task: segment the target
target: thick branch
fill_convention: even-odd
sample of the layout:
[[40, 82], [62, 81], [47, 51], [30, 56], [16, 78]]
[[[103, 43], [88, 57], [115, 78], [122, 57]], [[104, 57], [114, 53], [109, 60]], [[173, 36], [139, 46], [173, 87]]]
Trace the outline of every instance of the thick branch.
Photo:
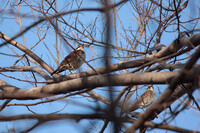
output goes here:
[[[4, 86], [0, 86], [0, 89], [4, 91], [0, 93], [0, 99], [35, 99], [49, 96], [59, 94], [63, 94], [82, 90], [86, 88], [104, 87], [109, 85], [116, 86], [125, 86], [129, 85], [146, 84], [168, 84], [172, 78], [178, 74], [180, 72], [144, 72], [146, 73], [142, 73], [132, 74], [134, 73], [126, 74], [122, 74], [110, 75], [110, 81], [107, 80], [106, 75], [100, 75], [81, 78], [66, 81], [42, 86], [31, 89], [19, 89], [14, 91], [10, 91], [9, 88], [10, 87], [4, 88]], [[193, 82], [196, 77], [199, 73], [199, 69], [194, 71], [187, 74], [187, 75], [182, 82], [182, 83]]]

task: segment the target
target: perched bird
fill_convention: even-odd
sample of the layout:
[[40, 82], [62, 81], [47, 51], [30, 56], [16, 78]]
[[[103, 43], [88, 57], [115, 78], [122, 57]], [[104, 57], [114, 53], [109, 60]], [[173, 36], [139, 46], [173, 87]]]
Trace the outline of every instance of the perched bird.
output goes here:
[[146, 91], [146, 92], [141, 95], [133, 105], [129, 106], [128, 112], [131, 112], [135, 110], [140, 108], [141, 109], [145, 108], [152, 104], [155, 98], [155, 94], [154, 91], [153, 86], [149, 86]]
[[63, 61], [62, 61], [58, 67], [51, 75], [55, 74], [56, 73], [58, 74], [59, 73], [66, 70], [75, 70], [81, 67], [81, 66], [84, 62], [85, 56], [86, 56], [84, 50], [84, 46], [82, 45], [78, 45], [78, 46], [75, 51], [71, 52], [68, 56], [65, 57]]

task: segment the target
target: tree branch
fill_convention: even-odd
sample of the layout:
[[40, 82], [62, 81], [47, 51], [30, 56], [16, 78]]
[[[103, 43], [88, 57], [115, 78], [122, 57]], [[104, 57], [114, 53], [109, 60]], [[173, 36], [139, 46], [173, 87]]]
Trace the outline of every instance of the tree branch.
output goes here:
[[10, 67], [0, 67], [0, 72], [16, 72], [20, 71], [25, 72], [36, 72], [40, 75], [46, 80], [48, 80], [52, 79], [48, 74], [41, 69], [37, 67], [27, 66], [12, 66]]
[[[88, 88], [103, 87], [111, 85], [114, 86], [134, 85], [145, 84], [168, 84], [174, 76], [175, 76], [180, 72], [177, 71], [173, 72], [153, 72], [135, 73], [137, 74], [132, 73], [128, 74], [120, 74], [110, 75], [110, 81], [106, 80], [106, 75], [100, 75], [81, 78], [65, 81], [58, 83], [50, 84], [30, 89], [17, 89], [12, 90], [13, 86], [9, 87], [1, 85], [0, 88], [3, 92], [0, 92], [0, 99], [36, 99], [44, 97], [52, 96], [53, 95], [69, 93], [71, 92], [83, 90], [83, 89]], [[195, 68], [192, 72], [188, 73], [182, 82], [182, 83], [193, 82], [196, 77], [199, 73], [199, 69], [195, 70]]]

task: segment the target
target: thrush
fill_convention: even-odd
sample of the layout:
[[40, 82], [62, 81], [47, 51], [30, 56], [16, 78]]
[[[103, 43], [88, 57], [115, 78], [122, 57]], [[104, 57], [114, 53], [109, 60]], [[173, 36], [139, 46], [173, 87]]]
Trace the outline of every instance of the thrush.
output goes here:
[[153, 88], [153, 86], [149, 86], [146, 91], [146, 92], [141, 95], [133, 105], [132, 105], [129, 103], [127, 103], [127, 105], [124, 109], [123, 108], [124, 112], [129, 113], [140, 108], [141, 109], [145, 108], [152, 104], [155, 98], [155, 94]]
[[131, 106], [129, 112], [131, 112], [135, 110], [140, 108], [141, 109], [145, 108], [152, 104], [155, 98], [155, 94], [154, 91], [153, 86], [149, 86], [146, 91], [146, 92], [141, 95], [134, 104], [134, 105]]
[[78, 46], [75, 51], [71, 52], [68, 56], [65, 57], [63, 61], [62, 61], [58, 67], [51, 75], [55, 74], [56, 73], [58, 74], [59, 73], [66, 70], [75, 70], [81, 67], [84, 62], [83, 58], [84, 60], [86, 56], [84, 50], [84, 46], [82, 45], [78, 45]]

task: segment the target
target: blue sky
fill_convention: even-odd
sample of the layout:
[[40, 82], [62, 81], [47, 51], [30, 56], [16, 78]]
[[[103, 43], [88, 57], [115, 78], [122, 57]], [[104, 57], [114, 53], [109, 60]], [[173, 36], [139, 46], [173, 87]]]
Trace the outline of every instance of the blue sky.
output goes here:
[[[73, 96], [75, 97], [70, 97], [64, 100], [51, 103], [42, 104], [37, 106], [30, 106], [30, 109], [35, 112], [41, 114], [51, 113], [60, 110], [67, 104], [66, 108], [59, 113], [84, 113], [93, 112], [93, 110], [83, 106], [85, 105], [96, 106], [95, 102], [91, 102], [91, 99], [78, 96]], [[73, 120], [63, 120], [57, 121], [48, 122], [45, 126], [41, 126], [30, 132], [32, 133], [41, 132], [45, 133], [54, 132], [62, 132], [64, 131], [77, 133], [82, 132], [86, 129], [90, 129], [89, 131], [94, 133], [99, 131], [103, 125], [102, 121], [93, 126], [91, 122], [95, 123], [96, 121], [83, 120], [78, 123]], [[51, 67], [55, 69], [57, 65], [51, 55], [47, 50], [44, 44], [49, 48], [55, 58], [56, 56], [55, 48], [56, 40], [55, 35], [55, 31], [50, 27], [46, 36], [44, 42], [40, 42], [32, 51], [47, 62]], [[192, 130], [195, 129], [200, 131], [200, 113], [193, 109], [188, 109], [179, 114], [176, 119], [169, 124], [176, 126]], [[19, 24], [14, 20], [12, 16], [8, 13], [0, 16], [0, 31], [11, 37], [15, 36], [20, 30]], [[133, 15], [135, 12], [130, 12], [131, 4], [125, 4], [118, 11], [121, 20], [124, 26], [127, 31], [131, 29], [136, 30], [138, 25]], [[102, 30], [102, 17], [100, 12], [87, 12], [85, 11], [80, 13], [79, 18], [86, 28], [89, 22], [93, 22], [95, 17], [99, 16], [97, 20], [97, 27], [95, 27], [97, 31]], [[22, 120], [24, 121], [4, 122], [0, 122], [0, 132], [6, 132], [10, 128], [21, 129], [19, 128], [29, 127], [32, 123], [37, 122], [34, 120]], [[8, 107], [3, 110], [0, 115], [12, 116], [13, 115], [30, 113], [26, 107], [18, 106], [11, 106], [13, 107]], [[39, 39], [37, 35], [38, 33], [36, 26], [29, 31], [25, 33], [25, 41], [28, 48], [32, 47], [33, 45], [37, 43]], [[190, 0], [189, 5], [190, 8], [186, 9], [184, 13], [181, 14], [181, 20], [187, 20], [190, 18], [186, 15], [195, 16], [199, 14], [196, 9], [196, 5], [200, 5], [199, 1], [195, 1], [198, 3], [192, 3]], [[11, 79], [4, 76], [0, 74], [0, 79], [1, 79], [12, 85], [22, 88], [29, 89], [35, 87], [31, 85], [31, 84]], [[92, 48], [85, 47], [85, 52], [90, 54], [86, 58], [87, 62], [88, 61], [96, 57], [97, 52], [100, 56], [104, 55], [103, 49], [97, 46], [91, 46]], [[13, 64], [18, 58], [14, 57], [5, 56], [0, 54], [0, 58], [2, 62], [0, 67], [12, 66]], [[161, 39], [161, 43], [168, 45], [177, 37], [178, 33], [170, 33], [164, 32], [164, 33]], [[60, 61], [72, 50], [64, 44], [64, 43], [59, 37], [57, 43], [61, 46]], [[26, 73], [16, 72], [7, 72], [5, 74], [22, 79], [31, 78], [29, 79], [33, 80], [30, 74], [25, 78]], [[100, 6], [93, 1], [87, 0], [83, 2], [81, 7], [84, 8], [88, 7], [90, 8]], [[35, 20], [31, 18], [22, 18], [22, 25], [24, 29], [35, 21]], [[155, 86], [156, 98], [160, 96], [160, 92], [163, 92], [166, 86], [162, 85], [160, 86]], [[24, 14], [31, 15], [31, 11], [29, 7], [21, 6], [20, 11], [21, 15]], [[72, 18], [76, 17], [76, 13], [75, 14], [63, 16], [71, 25], [75, 23]], [[89, 62], [93, 67], [97, 68], [104, 65], [101, 60], [97, 60], [94, 62]], [[166, 112], [161, 113], [159, 118], [153, 121], [158, 123], [162, 121], [165, 117], [165, 113], [170, 112], [167, 108]], [[2, 47], [0, 52], [10, 54], [15, 54], [6, 46]], [[14, 100], [10, 103], [34, 103], [42, 100], [26, 101], [22, 101]], [[69, 3], [66, 1], [58, 1], [58, 9], [62, 9], [62, 8]], [[98, 88], [94, 91], [104, 96], [108, 96], [106, 92], [101, 90], [106, 88]], [[125, 34], [118, 19], [117, 23], [117, 27], [120, 33]], [[151, 22], [150, 28], [153, 32], [157, 26], [155, 22]], [[95, 39], [103, 41], [100, 32], [97, 32]], [[24, 41], [22, 37], [17, 37], [16, 41], [24, 45]], [[119, 35], [119, 41], [120, 39], [123, 45], [127, 43], [123, 37]], [[8, 44], [12, 48], [18, 53], [22, 55], [24, 53]], [[61, 24], [61, 29], [69, 30], [69, 28], [63, 24]], [[85, 63], [81, 69], [81, 71], [89, 68]], [[91, 42], [92, 41], [79, 35], [82, 40]], [[6, 1], [4, 0], [1, 4], [1, 9], [6, 5]], [[199, 96], [199, 90], [195, 90], [195, 96], [198, 98]], [[77, 21], [77, 27], [81, 30], [83, 30], [79, 23]], [[76, 9], [76, 3], [74, 3], [71, 9]], [[148, 132], [161, 132], [161, 130], [154, 130]], [[188, 28], [192, 27], [193, 24], [187, 25], [184, 25]], [[17, 6], [13, 6], [15, 12], [17, 12]], [[144, 49], [144, 47], [140, 47], [140, 49], [135, 49], [139, 51]], [[120, 90], [124, 87], [115, 87], [116, 89]], [[67, 39], [72, 45], [74, 41]], [[19, 63], [16, 65], [27, 65], [24, 63]], [[105, 104], [100, 103], [101, 107], [105, 107]], [[41, 27], [42, 36], [45, 33]], [[139, 96], [144, 91], [138, 91]], [[106, 128], [108, 129], [104, 132], [110, 132], [110, 128]], [[112, 60], [114, 64], [119, 60]], [[45, 81], [41, 78], [38, 78], [39, 81]], [[40, 16], [41, 14], [34, 12], [36, 15]], [[179, 102], [178, 100], [173, 106], [177, 105]], [[113, 45], [115, 45], [115, 40], [112, 40]], [[117, 54], [112, 51], [114, 57]], [[73, 46], [75, 47], [79, 44], [75, 44]], [[8, 4], [6, 8], [10, 8]], [[92, 26], [88, 28], [88, 30], [93, 27]], [[32, 62], [31, 65], [36, 66]], [[0, 100], [0, 104], [4, 103]], [[45, 23], [43, 23], [38, 26], [41, 26]], [[44, 31], [46, 27], [44, 24]], [[198, 102], [200, 99], [196, 99]], [[69, 33], [70, 35], [73, 33]], [[120, 40], [118, 43], [120, 44]]]

